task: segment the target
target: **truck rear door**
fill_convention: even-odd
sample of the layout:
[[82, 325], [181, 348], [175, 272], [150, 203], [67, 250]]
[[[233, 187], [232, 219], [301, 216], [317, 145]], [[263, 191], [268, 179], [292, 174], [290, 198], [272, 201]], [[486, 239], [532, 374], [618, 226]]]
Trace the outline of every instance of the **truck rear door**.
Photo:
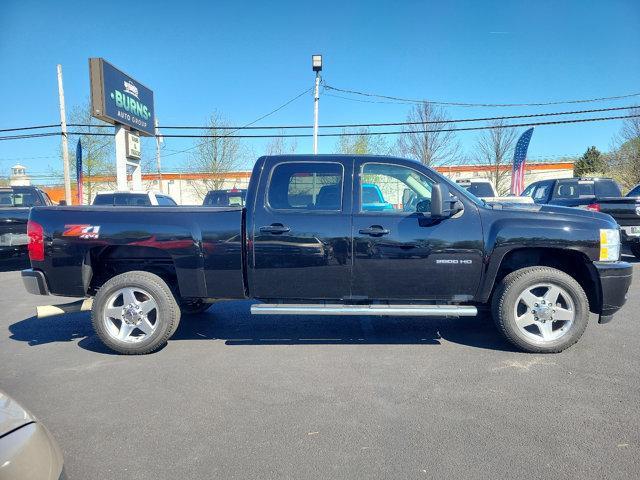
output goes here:
[[351, 191], [353, 166], [351, 161], [329, 159], [322, 161], [312, 158], [292, 161], [267, 161], [261, 174], [253, 211], [254, 218], [249, 220], [249, 283], [252, 296], [261, 299], [341, 299], [350, 296], [351, 266]]

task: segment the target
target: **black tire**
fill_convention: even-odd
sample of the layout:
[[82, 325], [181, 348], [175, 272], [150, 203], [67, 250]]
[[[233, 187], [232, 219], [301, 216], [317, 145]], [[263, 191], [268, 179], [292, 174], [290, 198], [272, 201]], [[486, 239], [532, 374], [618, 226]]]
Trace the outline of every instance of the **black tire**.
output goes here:
[[193, 299], [189, 300], [181, 299], [179, 305], [182, 315], [193, 315], [202, 313], [206, 311], [210, 308], [212, 304], [204, 302], [202, 299]]
[[[521, 350], [532, 353], [559, 353], [577, 342], [585, 331], [589, 318], [589, 302], [583, 289], [575, 279], [562, 271], [553, 268], [552, 267], [528, 267], [512, 272], [503, 279], [494, 292], [492, 304], [492, 312], [495, 323], [498, 329], [506, 339]], [[573, 322], [562, 336], [554, 340], [532, 340], [529, 335], [525, 335], [517, 325], [515, 318], [516, 303], [519, 297], [527, 289], [538, 284], [551, 284], [562, 288], [569, 295], [574, 307], [574, 317]]]
[[629, 245], [630, 250], [634, 256], [638, 259], [640, 259], [640, 243], [634, 243]]
[[[105, 282], [99, 290], [94, 298], [91, 316], [94, 329], [104, 344], [109, 348], [119, 353], [135, 355], [151, 353], [164, 346], [177, 328], [181, 317], [180, 309], [170, 288], [162, 278], [152, 273], [141, 271], [131, 271], [114, 277]], [[153, 331], [142, 340], [131, 343], [115, 338], [109, 331], [105, 314], [107, 303], [118, 291], [126, 288], [141, 289], [148, 293], [157, 306], [154, 313]]]

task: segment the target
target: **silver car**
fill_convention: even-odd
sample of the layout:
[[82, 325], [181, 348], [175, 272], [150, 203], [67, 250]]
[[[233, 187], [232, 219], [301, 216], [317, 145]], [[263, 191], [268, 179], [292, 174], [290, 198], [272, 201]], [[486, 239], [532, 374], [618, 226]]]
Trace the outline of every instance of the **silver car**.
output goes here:
[[0, 480], [57, 480], [64, 479], [63, 462], [62, 454], [56, 442], [48, 430], [35, 417], [2, 391], [0, 391]]

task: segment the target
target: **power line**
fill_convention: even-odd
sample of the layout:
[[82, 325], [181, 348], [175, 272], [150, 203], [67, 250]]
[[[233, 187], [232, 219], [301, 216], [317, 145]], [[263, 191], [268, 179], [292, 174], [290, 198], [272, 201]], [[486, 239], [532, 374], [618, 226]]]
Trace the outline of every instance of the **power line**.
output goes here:
[[640, 92], [623, 95], [585, 99], [538, 102], [526, 103], [473, 103], [457, 102], [439, 101], [424, 99], [412, 99], [386, 95], [364, 92], [354, 90], [344, 89], [323, 84], [325, 89], [350, 94], [367, 97], [379, 98], [387, 100], [391, 100], [404, 103], [429, 103], [434, 105], [447, 106], [476, 107], [505, 107], [544, 106], [566, 104], [591, 103], [594, 102], [616, 100], [640, 96]]
[[47, 132], [49, 133], [26, 134], [6, 136], [0, 136], [0, 140], [11, 140], [26, 139], [44, 137], [61, 135], [61, 132]]
[[[230, 136], [237, 131], [241, 129], [248, 128], [252, 125], [273, 114], [284, 108], [304, 95], [310, 92], [313, 88], [307, 88], [299, 94], [289, 100], [283, 104], [274, 109], [268, 113], [261, 116], [255, 120], [246, 124], [242, 127], [232, 131], [224, 136]], [[207, 142], [202, 142], [192, 147], [164, 155], [164, 158], [182, 153], [192, 150], [201, 146]], [[161, 136], [167, 137], [165, 134]]]
[[[631, 115], [587, 118], [552, 121], [494, 125], [486, 125], [475, 127], [466, 127], [442, 129], [422, 130], [408, 130], [373, 132], [356, 132], [324, 133], [318, 135], [324, 137], [358, 136], [393, 135], [447, 132], [469, 131], [538, 126], [543, 126], [569, 124], [600, 121], [605, 121], [640, 117], [640, 113]], [[248, 139], [253, 138], [309, 138], [313, 136], [312, 134], [287, 134], [265, 135], [232, 135], [228, 134], [222, 135], [182, 134], [163, 134], [162, 136], [166, 138], [244, 138]], [[87, 135], [111, 136], [114, 134], [91, 133]], [[77, 132], [69, 132], [69, 135], [77, 134]], [[182, 153], [178, 151], [173, 154]]]
[[[630, 115], [601, 117], [539, 122], [533, 122], [513, 124], [491, 125], [486, 125], [475, 127], [467, 127], [443, 129], [425, 130], [409, 130], [374, 132], [357, 132], [323, 133], [318, 135], [324, 137], [389, 135], [448, 132], [468, 131], [523, 127], [556, 125], [582, 123], [586, 122], [605, 121], [640, 117], [640, 113]], [[229, 134], [221, 135], [200, 135], [182, 134], [163, 134], [162, 136], [168, 138], [203, 138], [207, 139], [214, 138], [308, 138], [314, 136], [311, 134], [287, 134], [265, 135], [233, 135]], [[0, 140], [7, 140], [42, 137], [47, 136], [60, 135], [59, 131], [54, 133], [49, 133], [22, 135], [0, 137]], [[109, 136], [115, 136], [111, 133], [103, 133], [93, 132], [89, 133], [77, 132], [68, 132], [68, 135]], [[173, 155], [193, 149], [196, 147], [191, 147], [182, 151], [177, 151], [165, 156]]]
[[[629, 110], [640, 107], [639, 105], [630, 105], [621, 107], [610, 107], [594, 109], [528, 114], [486, 117], [463, 118], [406, 122], [353, 123], [347, 124], [334, 124], [320, 125], [319, 128], [348, 128], [371, 127], [396, 126], [421, 125], [434, 124], [450, 124], [472, 122], [505, 120], [554, 116], [575, 115], [613, 111]], [[250, 123], [245, 126], [220, 126], [212, 127], [216, 130], [231, 130], [236, 131], [244, 129], [249, 130], [268, 130], [311, 129], [314, 125], [288, 125], [266, 126], [250, 126]], [[177, 126], [167, 125], [158, 127], [161, 129], [166, 130], [178, 129], [183, 130], [211, 130], [212, 126], [193, 126], [183, 125]], [[83, 127], [113, 127], [110, 125], [68, 124], [68, 126]], [[23, 130], [41, 127], [25, 127], [12, 130]], [[85, 132], [73, 132], [73, 134], [80, 135], [90, 134]], [[260, 120], [259, 119], [252, 122], [252, 124]], [[160, 135], [168, 137], [171, 135]]]
[[60, 124], [58, 123], [59, 124], [42, 125], [23, 127], [18, 128], [0, 129], [0, 132], [9, 132], [18, 131], [31, 130], [40, 129], [51, 128], [60, 127]]

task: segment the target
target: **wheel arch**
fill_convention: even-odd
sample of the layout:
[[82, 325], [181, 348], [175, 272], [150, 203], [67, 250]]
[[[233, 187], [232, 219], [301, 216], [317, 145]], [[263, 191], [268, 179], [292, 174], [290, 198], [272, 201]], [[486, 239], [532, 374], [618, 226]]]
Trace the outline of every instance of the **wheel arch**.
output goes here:
[[584, 290], [588, 300], [591, 312], [600, 313], [602, 306], [602, 298], [600, 282], [596, 271], [590, 259], [581, 251], [563, 248], [543, 247], [523, 247], [513, 249], [505, 253], [499, 263], [492, 278], [487, 277], [482, 301], [489, 302], [496, 288], [505, 277], [512, 272], [526, 267], [543, 266], [554, 268], [566, 273], [578, 281]]
[[158, 248], [143, 246], [113, 245], [104, 247], [95, 247], [88, 252], [84, 263], [86, 267], [83, 279], [88, 294], [94, 295], [104, 283], [115, 276], [131, 271], [141, 270], [156, 274], [160, 277], [169, 285], [179, 290], [178, 274], [174, 260], [168, 252]]

